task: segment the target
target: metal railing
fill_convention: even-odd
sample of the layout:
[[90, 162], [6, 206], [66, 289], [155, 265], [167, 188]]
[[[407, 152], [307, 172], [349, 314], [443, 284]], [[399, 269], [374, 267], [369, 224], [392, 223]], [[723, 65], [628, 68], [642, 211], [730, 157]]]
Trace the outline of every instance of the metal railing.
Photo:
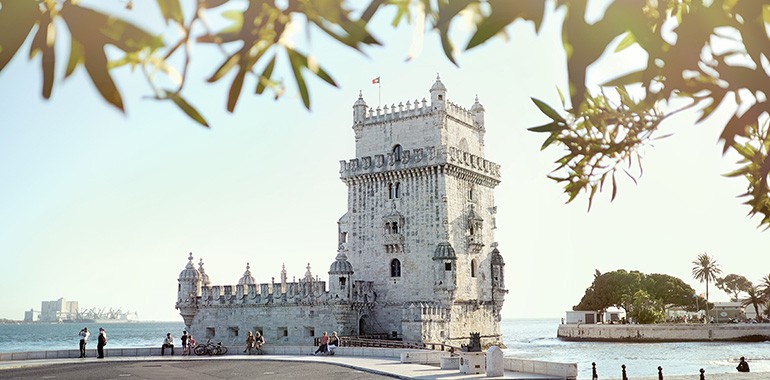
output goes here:
[[[390, 336], [387, 334], [372, 334], [374, 335], [354, 336], [345, 336], [339, 337], [339, 347], [363, 347], [386, 348], [411, 349], [421, 349], [439, 351], [451, 351], [449, 350], [459, 351], [461, 347], [458, 347], [442, 343], [410, 342], [399, 339], [384, 339]], [[315, 337], [313, 342], [314, 346], [319, 346], [321, 341], [321, 337]]]
[[[597, 372], [596, 363], [592, 361], [592, 380], [598, 380], [599, 378]], [[627, 375], [626, 368], [627, 368], [624, 363], [621, 367], [621, 380], [629, 380]], [[660, 365], [657, 368], [658, 376], [658, 380], [664, 380], [663, 369]], [[705, 380], [705, 371], [702, 367], [699, 370], [699, 380]]]

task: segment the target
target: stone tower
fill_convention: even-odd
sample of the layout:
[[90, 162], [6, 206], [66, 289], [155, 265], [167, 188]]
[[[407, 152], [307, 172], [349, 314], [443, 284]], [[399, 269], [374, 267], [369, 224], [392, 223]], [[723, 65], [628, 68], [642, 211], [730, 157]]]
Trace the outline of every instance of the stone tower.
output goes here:
[[500, 181], [500, 166], [484, 158], [484, 109], [477, 99], [469, 110], [450, 102], [447, 97], [447, 89], [438, 76], [430, 89], [430, 103], [425, 98], [375, 109], [368, 107], [361, 94], [353, 106], [353, 127], [356, 145], [356, 158], [341, 162], [340, 177], [348, 188], [348, 211], [339, 221], [340, 258], [355, 269], [353, 280], [371, 281], [375, 290], [375, 308], [359, 318], [359, 334], [385, 333], [396, 334], [409, 341], [465, 343], [470, 332], [480, 332], [484, 342], [500, 341], [499, 320], [504, 297], [503, 261], [494, 239], [495, 217], [494, 189]]

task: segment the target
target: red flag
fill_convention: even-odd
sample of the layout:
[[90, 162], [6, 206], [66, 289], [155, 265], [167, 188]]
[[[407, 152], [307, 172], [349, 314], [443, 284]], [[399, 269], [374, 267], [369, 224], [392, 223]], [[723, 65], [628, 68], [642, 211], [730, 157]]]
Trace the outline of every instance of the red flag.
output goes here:
[[372, 79], [372, 84], [379, 84], [380, 82], [380, 77], [375, 77], [377, 78]]

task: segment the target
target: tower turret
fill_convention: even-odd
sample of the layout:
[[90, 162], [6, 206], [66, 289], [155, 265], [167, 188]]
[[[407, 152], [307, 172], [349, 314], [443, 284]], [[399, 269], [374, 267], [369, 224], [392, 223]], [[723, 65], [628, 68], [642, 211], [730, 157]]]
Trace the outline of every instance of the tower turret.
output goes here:
[[447, 89], [441, 81], [438, 73], [436, 79], [430, 90], [431, 96], [431, 104], [432, 108], [440, 110], [445, 110], [447, 101], [446, 97]]
[[193, 261], [193, 256], [191, 252], [188, 258], [188, 262], [185, 268], [180, 274], [178, 280], [178, 299], [176, 306], [184, 320], [187, 328], [190, 329], [194, 317], [197, 311], [197, 299], [200, 295], [201, 289], [201, 277], [199, 271], [194, 268]]
[[350, 298], [351, 294], [351, 278], [354, 272], [351, 264], [347, 259], [345, 244], [340, 244], [335, 261], [331, 264], [329, 272], [329, 286], [330, 296], [342, 300], [346, 300]]
[[238, 284], [243, 285], [256, 284], [256, 281], [252, 275], [251, 275], [249, 262], [248, 264], [247, 262], [246, 269], [246, 270], [241, 278], [239, 279]]
[[484, 130], [484, 115], [485, 111], [484, 106], [480, 104], [479, 99], [477, 94], [475, 100], [475, 101], [471, 109], [473, 123], [475, 127]]

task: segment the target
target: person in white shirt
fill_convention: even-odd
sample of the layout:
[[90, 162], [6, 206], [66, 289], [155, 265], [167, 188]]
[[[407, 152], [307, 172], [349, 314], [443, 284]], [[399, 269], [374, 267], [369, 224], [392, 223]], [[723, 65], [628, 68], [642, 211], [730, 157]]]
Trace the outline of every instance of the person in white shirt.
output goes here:
[[87, 326], [80, 331], [79, 336], [79, 338], [80, 358], [85, 358], [86, 356], [86, 348], [87, 340], [90, 334], [88, 331]]
[[167, 347], [170, 347], [172, 357], [174, 354], [174, 340], [170, 333], [167, 333], [167, 334], [161, 349], [161, 356], [163, 356]]

